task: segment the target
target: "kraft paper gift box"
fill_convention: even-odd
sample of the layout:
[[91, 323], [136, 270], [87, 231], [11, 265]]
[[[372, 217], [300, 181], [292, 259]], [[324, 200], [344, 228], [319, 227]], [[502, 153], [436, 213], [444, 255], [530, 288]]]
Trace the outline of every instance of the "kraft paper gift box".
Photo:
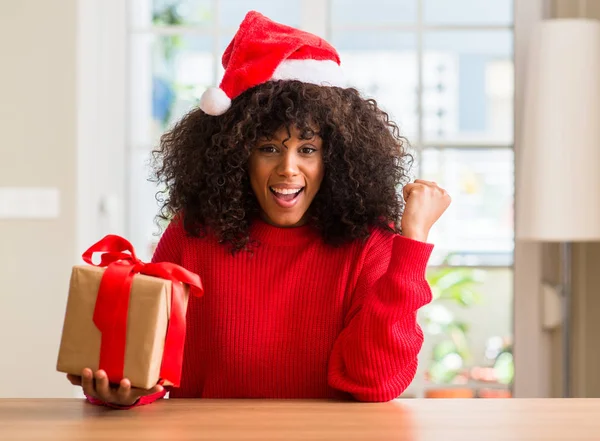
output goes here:
[[[110, 381], [117, 384], [122, 378], [129, 378], [133, 387], [148, 389], [160, 382], [166, 385], [179, 386], [185, 336], [185, 313], [190, 292], [190, 285], [195, 288], [194, 293], [202, 295], [202, 288], [199, 277], [172, 263], [154, 264], [145, 264], [137, 259], [130, 244], [119, 236], [108, 236], [84, 253], [84, 260], [91, 263], [91, 254], [114, 246], [115, 251], [106, 253], [100, 266], [88, 265], [77, 265], [72, 268], [68, 298], [56, 370], [80, 376], [83, 368], [106, 370]], [[133, 258], [123, 260], [122, 247], [130, 247]], [[163, 277], [142, 274], [138, 272], [160, 273]]]

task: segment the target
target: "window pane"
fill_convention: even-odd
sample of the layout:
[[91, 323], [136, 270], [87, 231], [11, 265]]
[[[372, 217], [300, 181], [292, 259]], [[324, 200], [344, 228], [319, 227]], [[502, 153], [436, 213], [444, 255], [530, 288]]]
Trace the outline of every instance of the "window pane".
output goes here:
[[437, 265], [445, 261], [453, 265], [494, 265], [506, 266], [512, 264], [513, 252], [513, 229], [514, 157], [512, 149], [426, 149], [422, 152], [421, 165], [421, 175], [423, 179], [434, 181], [447, 190], [452, 198], [452, 204], [432, 230], [430, 238], [436, 245], [431, 263]]
[[134, 27], [165, 26], [176, 26], [180, 25], [191, 26], [210, 26], [214, 18], [214, 0], [132, 0], [130, 3], [130, 18], [131, 22]]
[[361, 0], [332, 0], [331, 5], [332, 26], [334, 27], [349, 25], [381, 25], [415, 23], [417, 16], [417, 0], [373, 0], [369, 1]]
[[224, 73], [224, 69], [222, 65], [222, 55], [225, 51], [227, 47], [234, 37], [237, 30], [231, 30], [229, 31], [220, 32], [218, 37], [219, 41], [218, 40], [219, 48], [218, 53], [219, 55], [216, 61], [217, 63], [217, 79], [216, 85], [218, 85], [223, 77]]
[[128, 238], [133, 245], [139, 258], [145, 261], [150, 261], [155, 246], [159, 239], [158, 235], [159, 229], [155, 222], [160, 207], [155, 197], [158, 188], [156, 184], [149, 181], [151, 174], [151, 155], [148, 150], [140, 149], [134, 149], [130, 152], [129, 181], [129, 201], [127, 205], [128, 213], [129, 233]]
[[429, 142], [503, 143], [511, 145], [513, 138], [513, 39], [511, 31], [448, 31], [424, 33], [423, 86], [423, 124], [425, 140]]
[[429, 24], [481, 25], [512, 25], [513, 21], [513, 0], [508, 0], [424, 0], [424, 21]]
[[148, 147], [154, 144], [162, 132], [197, 104], [202, 93], [214, 83], [214, 57], [212, 51], [212, 38], [201, 36], [158, 36], [143, 34], [132, 35], [132, 48], [130, 58], [130, 143], [137, 147]]
[[391, 115], [392, 119], [398, 124], [403, 135], [411, 137], [415, 135], [417, 124], [417, 77], [416, 36], [412, 33], [389, 31], [375, 31], [343, 32], [333, 32], [332, 43], [339, 51], [343, 68], [350, 85], [357, 88], [366, 96], [375, 98], [380, 106]]
[[288, 0], [284, 1], [278, 0], [220, 0], [219, 5], [220, 9], [219, 14], [221, 27], [232, 27], [237, 28], [248, 11], [255, 10], [266, 16], [272, 20], [280, 23], [295, 27], [299, 27], [301, 23], [301, 0]]
[[432, 288], [434, 301], [419, 311], [419, 321], [424, 331], [425, 341], [419, 356], [419, 370], [411, 388], [425, 391], [425, 396], [440, 395], [446, 387], [461, 387], [475, 396], [490, 396], [494, 390], [505, 396], [513, 380], [512, 340], [513, 274], [509, 268], [488, 270], [462, 267], [456, 268], [429, 268], [427, 278]]

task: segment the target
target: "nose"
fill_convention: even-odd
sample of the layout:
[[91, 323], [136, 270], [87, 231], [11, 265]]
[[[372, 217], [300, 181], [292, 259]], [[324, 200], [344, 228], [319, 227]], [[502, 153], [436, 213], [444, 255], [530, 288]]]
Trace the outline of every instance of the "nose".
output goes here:
[[281, 157], [281, 161], [279, 162], [277, 171], [279, 175], [286, 177], [291, 177], [295, 176], [299, 173], [297, 157], [291, 149], [285, 151], [285, 154]]

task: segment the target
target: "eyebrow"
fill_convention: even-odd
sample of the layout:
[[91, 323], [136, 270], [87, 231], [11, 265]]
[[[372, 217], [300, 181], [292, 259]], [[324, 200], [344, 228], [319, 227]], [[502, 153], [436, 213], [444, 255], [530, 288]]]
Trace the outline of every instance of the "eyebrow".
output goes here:
[[[259, 137], [258, 142], [263, 142], [276, 141], [283, 144], [292, 138], [292, 133], [288, 130], [287, 134], [282, 138], [279, 137], [276, 132], [269, 135], [266, 135]], [[302, 141], [312, 141], [319, 137], [320, 137], [320, 133], [315, 130], [310, 129], [304, 131], [300, 133], [298, 139]], [[310, 134], [312, 136], [306, 136]]]

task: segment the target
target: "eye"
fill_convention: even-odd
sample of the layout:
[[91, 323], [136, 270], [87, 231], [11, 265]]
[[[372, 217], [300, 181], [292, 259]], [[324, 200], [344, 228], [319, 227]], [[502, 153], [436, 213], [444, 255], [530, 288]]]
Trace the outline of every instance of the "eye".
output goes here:
[[318, 150], [312, 146], [304, 146], [300, 148], [300, 153], [307, 155], [309, 155], [314, 153]]
[[273, 145], [264, 145], [258, 147], [258, 151], [262, 153], [270, 154], [277, 153], [277, 150], [275, 146]]

